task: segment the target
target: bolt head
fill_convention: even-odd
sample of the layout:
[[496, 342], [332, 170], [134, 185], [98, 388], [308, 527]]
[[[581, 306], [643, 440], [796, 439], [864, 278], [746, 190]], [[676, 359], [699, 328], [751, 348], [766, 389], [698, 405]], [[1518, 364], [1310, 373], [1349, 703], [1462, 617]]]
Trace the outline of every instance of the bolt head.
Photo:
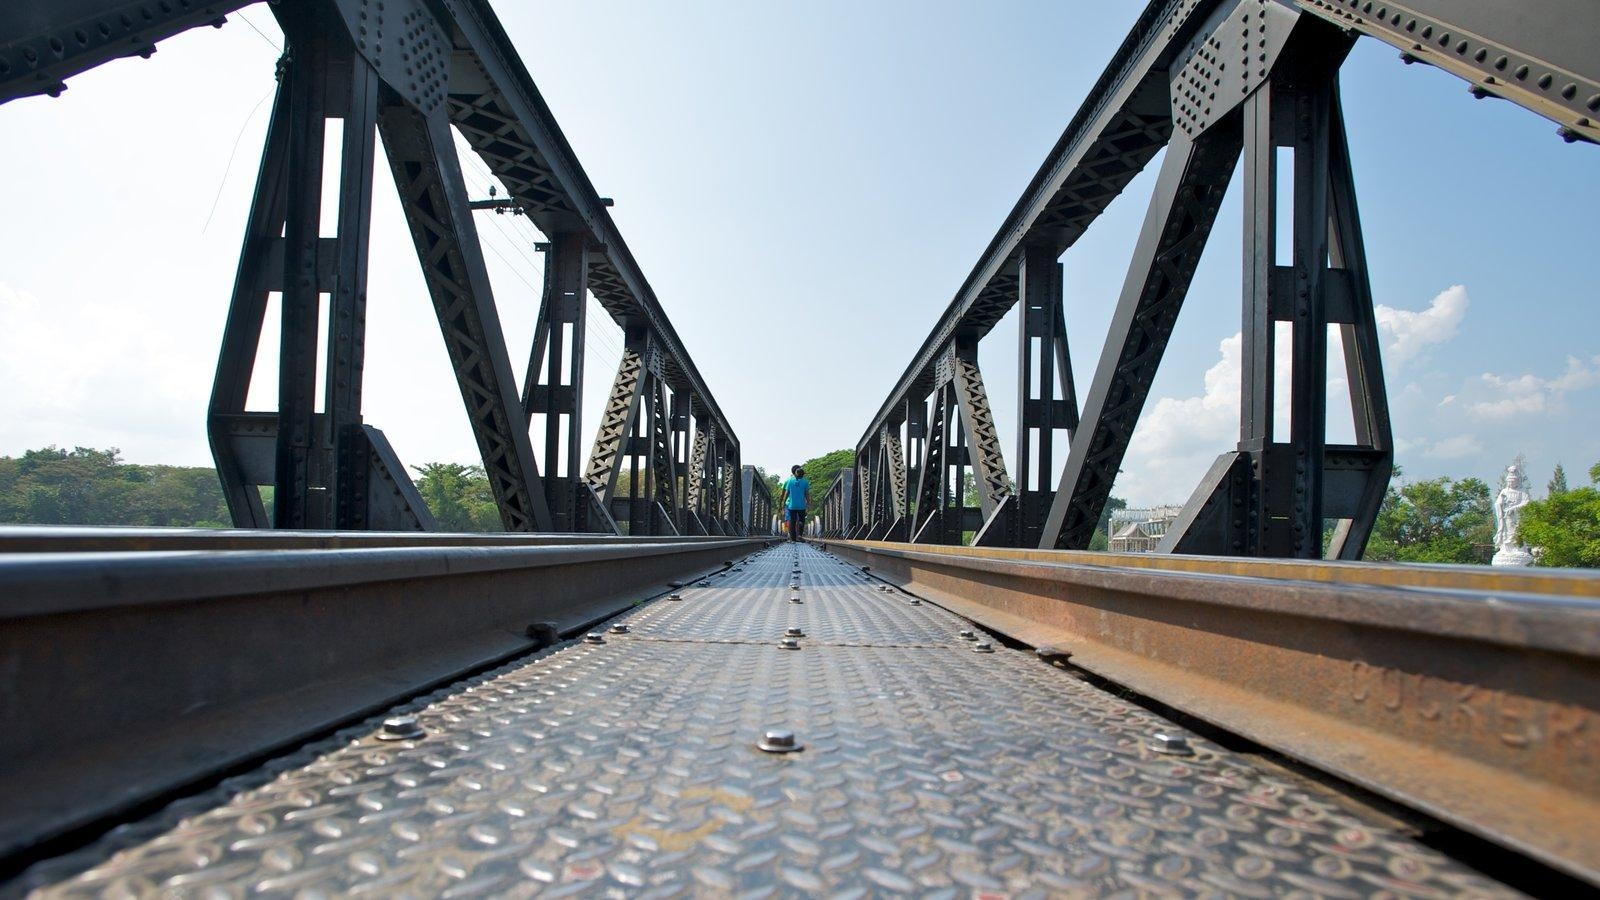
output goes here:
[[605, 642], [604, 636], [598, 632], [592, 632], [585, 635], [584, 640], [585, 644], [604, 644]]
[[791, 627], [786, 630], [785, 635], [791, 637], [803, 637], [805, 633], [802, 628], [796, 627]]
[[959, 637], [965, 640], [976, 640], [977, 638], [975, 632], [970, 629], [963, 629], [959, 631]]
[[994, 649], [991, 643], [986, 641], [982, 641], [974, 644], [972, 648], [974, 652], [983, 653], [993, 653]]
[[803, 750], [804, 745], [799, 742], [792, 731], [780, 729], [772, 729], [764, 732], [762, 737], [757, 743], [757, 748], [770, 753], [787, 753]]
[[612, 624], [609, 631], [614, 634], [626, 634], [630, 632], [630, 626], [624, 623]]
[[921, 605], [921, 600], [918, 598], [910, 598], [907, 604], [915, 606]]
[[425, 733], [418, 722], [415, 716], [406, 715], [393, 717], [386, 719], [378, 735], [378, 739], [393, 741], [413, 739], [422, 737]]
[[1154, 752], [1172, 755], [1180, 755], [1184, 756], [1193, 755], [1194, 751], [1186, 739], [1180, 735], [1164, 733], [1156, 733], [1152, 738], [1148, 746]]
[[803, 603], [802, 598], [798, 595], [793, 595], [788, 598], [790, 603], [797, 604]]
[[787, 650], [796, 650], [800, 649], [800, 644], [797, 638], [791, 637], [786, 637], [780, 640], [780, 648]]
[[669, 601], [680, 601], [683, 599], [681, 594], [674, 592], [670, 594], [665, 598]]

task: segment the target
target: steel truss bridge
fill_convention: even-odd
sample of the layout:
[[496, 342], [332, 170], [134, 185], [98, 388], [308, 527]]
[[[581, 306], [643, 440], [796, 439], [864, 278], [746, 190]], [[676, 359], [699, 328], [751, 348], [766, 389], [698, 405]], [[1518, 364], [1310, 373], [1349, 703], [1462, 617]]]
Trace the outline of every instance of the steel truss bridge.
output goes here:
[[[206, 421], [235, 530], [0, 528], [0, 894], [128, 896], [638, 894], [1502, 896], [1587, 893], [1600, 886], [1600, 579], [1578, 572], [1359, 563], [1393, 467], [1393, 443], [1337, 74], [1353, 43], [1368, 37], [1551, 121], [1564, 141], [1600, 143], [1600, 9], [1587, 0], [1152, 0], [865, 430], [851, 469], [826, 488], [810, 543], [781, 545], [770, 532], [773, 502], [486, 0], [280, 0], [269, 5], [287, 40]], [[1240, 441], [1221, 452], [1155, 554], [1087, 552], [1226, 189], [1242, 158], [1245, 218]], [[394, 181], [505, 533], [441, 534], [382, 431], [362, 419], [366, 277], [377, 146]], [[235, 13], [240, 0], [19, 0], [0, 9], [0, 101], [64, 91], [70, 77]], [[1163, 148], [1155, 190], [1091, 385], [1073, 384], [1059, 258]], [[517, 210], [547, 238], [544, 293], [519, 395], [472, 212]], [[1007, 465], [977, 362], [977, 343], [1020, 303], [1017, 450]], [[624, 329], [625, 349], [587, 457], [580, 412], [588, 298]], [[270, 297], [282, 313], [276, 410], [245, 409]], [[1356, 442], [1328, 443], [1326, 334], [1341, 337]], [[469, 198], [455, 147], [458, 134], [506, 189], [505, 199]], [[339, 171], [334, 237], [322, 237], [323, 170]], [[1289, 377], [1275, 380], [1277, 341], [1289, 343]], [[343, 123], [339, 151], [323, 153], [330, 120]], [[1289, 395], [1287, 428], [1273, 421], [1277, 391]]]

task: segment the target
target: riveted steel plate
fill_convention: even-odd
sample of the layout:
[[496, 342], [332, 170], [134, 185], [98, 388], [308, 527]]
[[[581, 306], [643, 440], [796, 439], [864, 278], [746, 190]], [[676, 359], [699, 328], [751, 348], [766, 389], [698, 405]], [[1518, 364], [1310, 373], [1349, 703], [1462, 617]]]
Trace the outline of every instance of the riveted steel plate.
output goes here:
[[[954, 647], [970, 645], [958, 632], [974, 628], [966, 620], [926, 603], [912, 604], [912, 598], [899, 590], [879, 591], [879, 583], [819, 552], [805, 548], [800, 575], [793, 574], [793, 551], [783, 550], [745, 564], [722, 578], [709, 579], [707, 587], [690, 586], [679, 590], [684, 601], [650, 604], [626, 618], [635, 639], [748, 643], [766, 643], [778, 640], [789, 627], [800, 627], [805, 633], [805, 645], [820, 644], [925, 647]], [[788, 601], [795, 594], [803, 600], [798, 604]], [[801, 586], [795, 591], [788, 586], [796, 581]]]
[[[466, 897], [486, 895], [752, 896], [775, 894], [986, 896], [1144, 895], [1507, 896], [1506, 889], [1417, 844], [1324, 788], [1252, 763], [1019, 651], [976, 654], [962, 648], [816, 646], [798, 654], [763, 645], [648, 640], [636, 635], [598, 645], [579, 644], [467, 688], [421, 711], [422, 739], [390, 742], [364, 737], [118, 855], [69, 881], [41, 889], [39, 896], [292, 893]], [[765, 729], [792, 729], [804, 750], [770, 755], [754, 747]], [[1184, 737], [1194, 755], [1166, 755], [1151, 748], [1155, 733]]]

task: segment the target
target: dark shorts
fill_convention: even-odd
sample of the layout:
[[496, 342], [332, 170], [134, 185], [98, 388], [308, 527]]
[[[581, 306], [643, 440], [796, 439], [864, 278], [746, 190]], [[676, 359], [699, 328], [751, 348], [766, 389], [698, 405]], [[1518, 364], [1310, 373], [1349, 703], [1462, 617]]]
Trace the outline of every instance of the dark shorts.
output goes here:
[[803, 508], [799, 509], [791, 509], [786, 510], [789, 520], [799, 521], [803, 522], [807, 514], [807, 510]]

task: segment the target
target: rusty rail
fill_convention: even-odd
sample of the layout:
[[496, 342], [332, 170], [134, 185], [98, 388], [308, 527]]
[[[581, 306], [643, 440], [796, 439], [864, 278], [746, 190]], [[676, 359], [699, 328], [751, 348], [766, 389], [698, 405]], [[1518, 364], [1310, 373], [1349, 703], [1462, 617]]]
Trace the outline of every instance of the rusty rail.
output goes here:
[[1070, 664], [1581, 878], [1600, 880], [1600, 577], [1572, 572], [986, 549], [829, 540], [825, 548], [991, 629], [1070, 659]]

